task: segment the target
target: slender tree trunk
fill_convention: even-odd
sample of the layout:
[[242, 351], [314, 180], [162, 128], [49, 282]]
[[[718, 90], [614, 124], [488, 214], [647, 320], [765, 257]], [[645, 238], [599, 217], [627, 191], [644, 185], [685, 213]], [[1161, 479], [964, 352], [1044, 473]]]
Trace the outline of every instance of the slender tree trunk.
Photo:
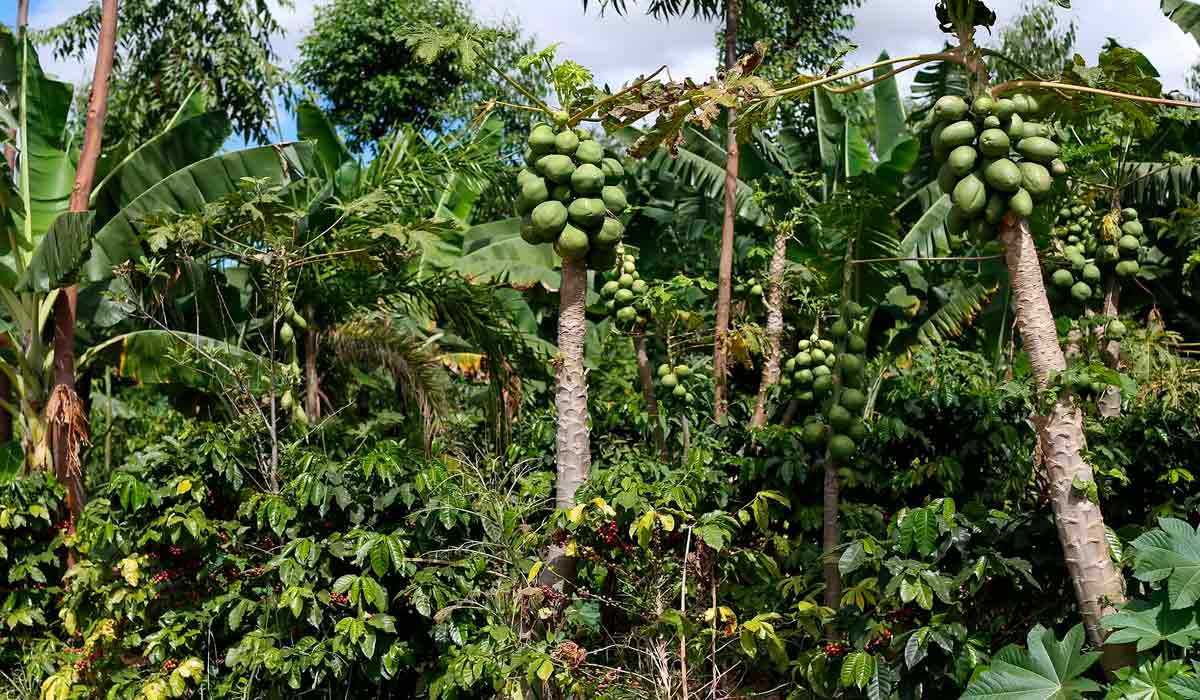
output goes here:
[[[1098, 411], [1102, 418], [1112, 418], [1119, 417], [1122, 411], [1121, 402], [1121, 392], [1118, 386], [1108, 385], [1098, 400]], [[1118, 317], [1119, 313], [1120, 281], [1115, 275], [1111, 275], [1108, 281], [1102, 311], [1103, 315], [1114, 319]], [[1121, 364], [1120, 351], [1120, 340], [1110, 338], [1101, 330], [1100, 341], [1100, 347], [1102, 359], [1107, 366], [1113, 369], [1120, 369]]]
[[317, 357], [319, 345], [319, 332], [315, 323], [315, 316], [313, 304], [305, 304], [304, 313], [308, 326], [305, 336], [305, 411], [310, 421], [319, 421], [321, 412], [320, 397], [320, 385], [317, 370]]
[[[9, 130], [10, 142], [4, 145], [4, 154], [10, 175], [15, 181], [17, 165], [17, 153], [14, 145], [16, 133], [15, 129]], [[7, 410], [0, 409], [0, 442], [7, 442], [11, 440], [13, 435], [13, 423], [15, 416]], [[19, 0], [16, 22], [17, 36], [21, 38], [27, 25], [28, 11], [28, 0]], [[11, 383], [8, 375], [0, 374], [0, 399], [12, 403], [13, 396]], [[0, 348], [5, 348], [9, 346], [7, 338], [0, 338]]]
[[26, 27], [28, 19], [29, 0], [18, 0], [18, 9], [16, 21], [19, 35], [21, 31]]
[[[585, 261], [563, 259], [558, 338], [559, 351], [556, 396], [557, 424], [556, 444], [557, 458], [556, 508], [568, 509], [575, 505], [575, 493], [589, 476], [591, 462], [586, 373], [584, 365], [585, 315], [587, 279]], [[577, 563], [567, 555], [564, 547], [552, 545], [549, 552], [544, 582], [560, 591], [573, 585]]]
[[652, 425], [652, 433], [661, 458], [664, 462], [669, 460], [669, 455], [660, 417], [653, 381], [652, 371], [647, 352], [644, 333], [638, 332], [634, 336], [637, 362], [643, 397], [649, 419]]
[[[51, 439], [53, 459], [56, 475], [65, 487], [71, 519], [68, 527], [72, 529], [86, 502], [78, 450], [87, 439], [85, 414], [75, 389], [75, 330], [78, 287], [73, 285], [60, 290], [54, 304], [54, 342], [53, 351], [54, 387], [48, 407], [58, 408], [51, 422]], [[86, 126], [69, 204], [69, 212], [88, 212], [90, 194], [101, 149], [107, 105], [109, 81], [111, 76], [116, 42], [118, 0], [103, 0], [101, 8], [101, 23], [91, 95], [89, 101]]]
[[754, 413], [751, 422], [752, 428], [763, 428], [767, 420], [766, 401], [771, 387], [778, 383], [780, 376], [781, 346], [780, 341], [783, 329], [783, 277], [786, 258], [787, 241], [790, 233], [788, 226], [777, 225], [773, 253], [769, 269], [769, 283], [767, 299], [767, 308], [766, 345], [764, 355], [764, 365]]
[[840, 487], [837, 462], [827, 455], [824, 466], [822, 557], [822, 568], [825, 587], [824, 602], [827, 607], [837, 609], [840, 605], [842, 583], [837, 558], [833, 555], [839, 544], [840, 532], [838, 519], [839, 511]]
[[[738, 144], [734, 123], [736, 119], [736, 108], [727, 111], [727, 154], [722, 241], [719, 264], [718, 300], [717, 304], [713, 367], [714, 375], [714, 417], [719, 420], [727, 413], [727, 343], [730, 318], [734, 232], [736, 213], [736, 192], [739, 164]], [[725, 67], [728, 72], [736, 63], [736, 43], [738, 31], [738, 0], [726, 0]]]
[[[1093, 643], [1102, 646], [1107, 635], [1099, 620], [1125, 601], [1124, 581], [1110, 559], [1105, 523], [1100, 507], [1072, 485], [1076, 479], [1088, 482], [1093, 481], [1093, 471], [1080, 454], [1083, 442], [1082, 415], [1070, 392], [1062, 392], [1048, 415], [1035, 417], [1043, 463], [1049, 483], [1056, 524], [1068, 571], [1088, 635]], [[1065, 357], [1059, 344], [1053, 315], [1045, 291], [1038, 254], [1026, 221], [1009, 213], [1000, 226], [1011, 283], [1016, 320], [1024, 348], [1029, 356], [1035, 380], [1040, 389], [1048, 386], [1052, 374], [1066, 369]], [[1124, 645], [1103, 645], [1102, 664], [1111, 671], [1134, 662], [1133, 649]]]

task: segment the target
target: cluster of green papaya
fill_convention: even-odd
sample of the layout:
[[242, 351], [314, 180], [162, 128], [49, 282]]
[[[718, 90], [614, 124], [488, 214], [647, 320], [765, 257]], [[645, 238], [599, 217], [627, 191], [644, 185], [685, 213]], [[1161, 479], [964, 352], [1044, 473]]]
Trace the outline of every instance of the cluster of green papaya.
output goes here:
[[673, 367], [669, 364], [663, 363], [657, 370], [659, 389], [658, 395], [664, 399], [669, 396], [688, 404], [693, 403], [694, 397], [689, 388], [694, 375], [690, 367], [684, 364], [678, 364]]
[[984, 94], [969, 104], [960, 96], [943, 96], [933, 106], [932, 146], [935, 157], [942, 164], [937, 178], [942, 191], [951, 195], [953, 204], [946, 223], [952, 236], [969, 231], [977, 241], [991, 238], [991, 229], [1010, 211], [1025, 218], [1033, 212], [1034, 202], [1049, 196], [1056, 177], [1066, 174], [1066, 165], [1059, 159], [1060, 147], [1052, 140], [1053, 132], [1048, 125], [1028, 120], [1038, 112], [1038, 102], [1030, 96], [1019, 94], [1011, 98], [995, 99]]
[[520, 191], [516, 203], [517, 214], [522, 217], [521, 236], [530, 244], [553, 243], [559, 255], [567, 260], [586, 260], [588, 267], [595, 270], [606, 270], [615, 267], [624, 227], [618, 218], [628, 206], [621, 183], [625, 173], [619, 161], [605, 156], [604, 148], [584, 129], [555, 128], [541, 122], [534, 126], [529, 135], [525, 159], [528, 167], [518, 172], [517, 183]]
[[[308, 325], [304, 317], [297, 312], [293, 303], [289, 301], [285, 305], [280, 317], [281, 321], [278, 330], [278, 338], [281, 346], [287, 350], [290, 359], [288, 366], [289, 370], [298, 376], [300, 372], [294, 327], [306, 330]], [[307, 416], [302, 408], [296, 401], [291, 389], [286, 389], [280, 398], [280, 407], [285, 411], [292, 413], [292, 419], [301, 422], [307, 422]]]
[[601, 290], [601, 294], [605, 300], [605, 308], [612, 317], [618, 329], [627, 332], [644, 325], [649, 315], [649, 309], [646, 297], [647, 283], [641, 279], [636, 267], [636, 260], [634, 256], [621, 250], [618, 255], [618, 260], [615, 268], [605, 273], [606, 281]]
[[786, 360], [781, 374], [780, 383], [786, 389], [790, 388], [797, 400], [803, 403], [812, 403], [819, 397], [824, 397], [832, 390], [833, 382], [832, 373], [837, 361], [835, 343], [814, 332], [810, 337], [799, 341], [796, 355]]
[[739, 298], [747, 298], [752, 301], [756, 299], [762, 299], [764, 292], [764, 285], [757, 279], [753, 277], [745, 280], [739, 280], [733, 287], [733, 295]]
[[1050, 277], [1052, 293], [1058, 295], [1068, 295], [1077, 302], [1084, 303], [1103, 294], [1105, 275], [1114, 273], [1119, 277], [1130, 277], [1137, 274], [1140, 268], [1139, 260], [1144, 257], [1148, 248], [1148, 239], [1135, 208], [1127, 208], [1102, 215], [1087, 202], [1076, 199], [1076, 204], [1062, 207], [1058, 212], [1053, 232], [1060, 255], [1051, 259]]
[[[813, 398], [824, 398], [821, 414], [811, 416], [806, 420], [802, 433], [803, 442], [814, 448], [827, 447], [830, 455], [834, 460], [843, 461], [853, 456], [866, 434], [866, 427], [861, 417], [866, 401], [865, 386], [866, 342], [861, 325], [864, 311], [860, 305], [850, 301], [844, 306], [841, 317], [827, 328], [832, 345], [821, 367], [831, 371], [813, 382]], [[809, 350], [810, 357], [817, 350]]]

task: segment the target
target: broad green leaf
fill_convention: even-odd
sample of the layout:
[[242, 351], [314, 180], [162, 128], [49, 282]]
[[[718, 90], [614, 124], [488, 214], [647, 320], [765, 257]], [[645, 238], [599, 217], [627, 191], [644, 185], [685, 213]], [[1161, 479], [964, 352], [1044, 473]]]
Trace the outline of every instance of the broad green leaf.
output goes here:
[[989, 287], [977, 282], [965, 287], [959, 280], [952, 280], [949, 286], [952, 291], [949, 297], [918, 329], [918, 341], [929, 347], [939, 347], [965, 333], [975, 318], [981, 313], [991, 300], [996, 291], [996, 287]]
[[824, 199], [827, 201], [836, 188], [839, 171], [839, 144], [843, 143], [845, 138], [845, 120], [831, 93], [821, 88], [816, 88], [813, 92], [819, 151], [824, 179]]
[[1099, 686], [1091, 680], [1079, 677], [1101, 656], [1099, 652], [1081, 653], [1084, 640], [1083, 625], [1077, 625], [1065, 635], [1061, 642], [1055, 638], [1053, 631], [1037, 625], [1027, 635], [1027, 650], [1014, 646], [1006, 647], [994, 657], [992, 665], [971, 683], [961, 698], [965, 700], [1073, 700], [1084, 697], [1084, 693], [1100, 690]]
[[1160, 656], [1136, 668], [1124, 668], [1117, 671], [1118, 681], [1111, 686], [1104, 700], [1182, 700], [1189, 697], [1186, 684], [1174, 684], [1175, 679], [1185, 680], [1186, 667], [1182, 661], [1166, 661]]
[[934, 553], [939, 533], [938, 517], [931, 508], [921, 508], [913, 511], [911, 515], [914, 539], [918, 552], [924, 556]]
[[1132, 543], [1135, 549], [1135, 577], [1147, 582], [1156, 582], [1166, 579], [1171, 608], [1178, 609], [1190, 607], [1200, 599], [1200, 532], [1184, 521], [1172, 518], [1159, 518], [1159, 527], [1143, 534]]
[[299, 138], [315, 143], [317, 153], [326, 170], [327, 176], [334, 176], [344, 164], [353, 163], [355, 159], [326, 115], [318, 106], [307, 100], [300, 103], [296, 109], [297, 131]]
[[[907, 136], [906, 122], [907, 118], [895, 76], [891, 76], [876, 84], [873, 89], [876, 121], [875, 150], [880, 161], [889, 161], [894, 147]], [[878, 66], [874, 72], [874, 78], [878, 80], [893, 70], [894, 66]], [[886, 50], [879, 55], [880, 62], [890, 58]]]
[[57, 217], [44, 237], [40, 241], [23, 274], [16, 284], [16, 292], [33, 291], [46, 293], [53, 289], [69, 285], [74, 282], [90, 248], [95, 217], [95, 212], [64, 212]]
[[137, 259], [145, 254], [144, 244], [150, 225], [146, 216], [198, 211], [207, 204], [238, 189], [242, 178], [262, 178], [276, 184], [285, 184], [303, 179], [315, 164], [313, 146], [307, 143], [289, 143], [246, 149], [207, 158], [179, 170], [153, 185], [126, 206], [95, 233], [91, 253], [85, 267], [87, 280], [97, 282], [110, 278], [114, 267], [128, 261]]
[[1200, 4], [1187, 0], [1160, 0], [1160, 7], [1165, 16], [1177, 25], [1184, 31], [1200, 42]]
[[843, 662], [840, 674], [840, 682], [843, 687], [848, 688], [852, 686], [859, 689], [864, 689], [875, 674], [876, 666], [876, 660], [874, 656], [863, 651], [856, 651], [847, 655]]
[[1165, 641], [1189, 649], [1196, 640], [1200, 640], [1200, 625], [1197, 625], [1195, 609], [1190, 607], [1180, 610], [1172, 610], [1164, 596], [1157, 596], [1158, 600], [1151, 602], [1134, 600], [1123, 606], [1120, 611], [1105, 616], [1102, 620], [1103, 626], [1114, 631], [1107, 640], [1111, 643], [1136, 643], [1138, 651], [1146, 651]]
[[490, 283], [503, 284], [524, 290], [539, 284], [549, 291], [556, 291], [561, 283], [560, 260], [550, 244], [530, 245], [520, 238], [520, 218], [509, 218], [472, 227], [464, 236], [463, 255], [454, 267], [466, 279], [476, 283]]

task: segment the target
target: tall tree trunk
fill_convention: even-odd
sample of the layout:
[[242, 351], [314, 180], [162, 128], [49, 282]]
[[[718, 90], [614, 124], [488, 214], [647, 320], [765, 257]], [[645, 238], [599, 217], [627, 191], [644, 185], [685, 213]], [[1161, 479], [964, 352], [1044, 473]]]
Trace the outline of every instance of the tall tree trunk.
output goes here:
[[646, 348], [645, 335], [641, 331], [634, 333], [634, 339], [637, 363], [644, 401], [646, 405], [647, 414], [652, 426], [652, 433], [661, 458], [664, 462], [669, 460], [669, 455], [660, 417], [655, 390], [653, 384], [653, 375]]
[[308, 325], [305, 335], [305, 412], [310, 421], [319, 421], [321, 412], [320, 397], [320, 385], [317, 370], [317, 357], [319, 346], [319, 332], [316, 325], [313, 304], [306, 304], [304, 308], [304, 315]]
[[[738, 142], [734, 125], [736, 118], [736, 109], [730, 108], [727, 113], [727, 155], [722, 240], [719, 263], [719, 276], [713, 363], [714, 379], [714, 417], [719, 420], [727, 412], [727, 343], [730, 318], [734, 232], [736, 213], [736, 190], [739, 166]], [[738, 31], [738, 0], [726, 0], [725, 67], [728, 72], [736, 63], [736, 43]]]
[[842, 583], [837, 558], [833, 555], [839, 544], [840, 532], [838, 519], [839, 511], [840, 487], [837, 462], [827, 455], [824, 464], [822, 556], [822, 568], [825, 587], [824, 602], [827, 607], [837, 609], [840, 605]]
[[[1113, 418], [1121, 416], [1121, 392], [1119, 386], [1109, 385], [1104, 390], [1098, 400], [1098, 411], [1102, 418]], [[1119, 314], [1120, 282], [1118, 277], [1111, 275], [1107, 283], [1102, 312], [1103, 316], [1115, 319]], [[1113, 369], [1120, 369], [1121, 362], [1120, 353], [1120, 340], [1109, 338], [1102, 330], [1099, 338], [1101, 355], [1105, 365]]]
[[18, 35], [20, 35], [21, 31], [26, 27], [28, 19], [29, 0], [18, 0], [18, 9], [16, 21], [18, 31]]
[[[16, 129], [9, 129], [10, 141], [4, 145], [4, 154], [10, 175], [15, 181], [17, 165], [17, 152], [15, 146]], [[8, 411], [0, 408], [0, 442], [7, 442], [11, 440], [13, 435], [13, 422], [16, 416]], [[28, 0], [19, 0], [16, 22], [17, 36], [22, 37], [27, 24], [28, 12]], [[0, 373], [0, 399], [11, 404], [13, 398], [11, 382], [8, 376]], [[5, 348], [9, 346], [7, 338], [0, 337], [0, 348]]]
[[[51, 431], [52, 454], [56, 475], [66, 488], [68, 506], [71, 516], [69, 525], [72, 529], [86, 502], [78, 450], [87, 439], [86, 416], [75, 389], [75, 330], [78, 287], [73, 285], [60, 290], [54, 304], [54, 339], [53, 352], [54, 386], [47, 410]], [[89, 101], [86, 126], [69, 204], [69, 212], [88, 212], [90, 194], [101, 149], [107, 104], [109, 80], [111, 76], [116, 42], [118, 7], [117, 0], [103, 0], [101, 8], [101, 23], [91, 95]]]
[[783, 225], [777, 225], [772, 259], [769, 268], [769, 282], [767, 298], [767, 308], [766, 345], [764, 355], [764, 364], [754, 412], [751, 422], [751, 428], [763, 428], [767, 422], [766, 401], [771, 387], [778, 383], [780, 376], [781, 346], [780, 341], [783, 329], [783, 277], [786, 258], [787, 241], [790, 234], [790, 227]]
[[[1080, 454], [1083, 442], [1082, 415], [1072, 395], [1066, 391], [1060, 393], [1048, 416], [1035, 416], [1043, 466], [1046, 470], [1060, 543], [1086, 629], [1092, 642], [1103, 647], [1102, 664], [1111, 671], [1134, 661], [1133, 649], [1124, 645], [1103, 645], [1107, 635], [1099, 620], [1125, 601], [1124, 581], [1110, 559], [1105, 523], [1100, 507], [1072, 485], [1075, 480], [1092, 482], [1093, 471]], [[1053, 373], [1063, 371], [1066, 366], [1065, 357], [1059, 344], [1053, 315], [1047, 298], [1037, 251], [1026, 220], [1009, 213], [999, 227], [1010, 277], [1017, 324], [1024, 348], [1029, 357], [1036, 384], [1043, 389], [1049, 385]]]
[[[591, 462], [586, 373], [584, 365], [585, 317], [587, 277], [585, 261], [564, 259], [562, 265], [558, 338], [559, 354], [557, 370], [556, 407], [557, 412], [556, 453], [557, 463], [556, 506], [559, 510], [574, 507], [576, 492], [589, 476]], [[576, 560], [567, 556], [564, 546], [551, 545], [542, 581], [560, 591], [573, 585], [576, 571]]]

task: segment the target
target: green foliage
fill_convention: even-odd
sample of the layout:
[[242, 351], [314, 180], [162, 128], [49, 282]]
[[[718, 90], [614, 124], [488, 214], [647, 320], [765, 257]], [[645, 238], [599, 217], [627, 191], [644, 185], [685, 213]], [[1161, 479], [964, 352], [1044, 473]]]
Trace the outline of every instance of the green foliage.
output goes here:
[[1085, 693], [1101, 689], [1096, 683], [1080, 676], [1100, 657], [1098, 652], [1082, 652], [1084, 634], [1083, 625], [1076, 625], [1059, 641], [1053, 631], [1037, 625], [1029, 632], [1026, 649], [1010, 646], [1000, 651], [993, 659], [988, 669], [968, 688], [961, 698], [996, 700], [1007, 698], [1019, 700], [1070, 700], [1083, 697]]
[[[265, 142], [276, 120], [275, 103], [285, 84], [271, 40], [282, 31], [267, 3], [238, 0], [231, 3], [145, 0], [128, 0], [119, 5], [118, 23], [120, 35], [114, 73], [110, 83], [105, 141], [123, 142], [127, 151], [167, 126], [179, 105], [200, 86], [244, 141]], [[56, 58], [89, 63], [93, 60], [100, 26], [100, 2], [92, 2], [87, 8], [44, 33], [42, 41], [52, 44]]]

